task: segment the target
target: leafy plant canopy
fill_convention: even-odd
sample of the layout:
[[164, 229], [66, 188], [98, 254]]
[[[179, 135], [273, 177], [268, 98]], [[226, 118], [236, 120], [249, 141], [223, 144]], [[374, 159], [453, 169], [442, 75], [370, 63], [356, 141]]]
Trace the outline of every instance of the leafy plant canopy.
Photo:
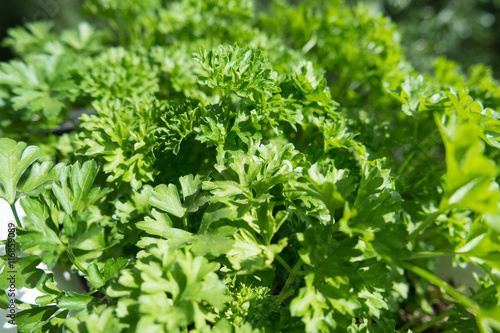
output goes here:
[[[361, 5], [350, 7], [341, 0], [261, 3], [250, 0], [184, 0], [164, 2], [157, 0], [86, 0], [83, 10], [94, 17], [93, 25], [83, 22], [77, 28], [56, 33], [49, 22], [34, 22], [11, 30], [5, 42], [18, 57], [0, 65], [0, 197], [13, 207], [18, 198], [28, 217], [18, 222], [16, 247], [26, 255], [16, 258], [17, 287], [37, 288], [42, 294], [33, 305], [16, 300], [18, 332], [358, 332], [500, 332], [500, 194], [497, 180], [500, 139], [500, 85], [485, 65], [476, 65], [465, 75], [457, 64], [443, 58], [436, 59], [433, 73], [418, 73], [405, 58], [397, 28], [386, 18]], [[41, 261], [50, 268], [58, 265], [86, 280], [87, 294], [58, 289], [52, 273], [36, 268]], [[434, 273], [441, 257], [450, 257], [455, 267], [476, 267], [475, 283], [463, 286]], [[0, 285], [8, 290], [8, 257], [1, 259]], [[0, 298], [2, 309], [10, 305], [6, 292]]]

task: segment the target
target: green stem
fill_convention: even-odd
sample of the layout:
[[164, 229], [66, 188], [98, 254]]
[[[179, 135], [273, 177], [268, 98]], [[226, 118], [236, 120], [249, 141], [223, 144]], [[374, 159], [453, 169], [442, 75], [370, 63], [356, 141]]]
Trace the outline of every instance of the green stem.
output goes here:
[[[441, 313], [433, 318], [428, 322], [422, 324], [416, 327], [412, 328], [412, 332], [415, 333], [420, 333], [433, 326], [455, 312], [457, 310], [453, 307]], [[401, 328], [401, 331], [404, 332], [404, 328], [405, 327]]]
[[436, 220], [438, 216], [442, 214], [442, 213], [439, 209], [438, 211], [428, 216], [426, 220], [415, 230], [408, 236], [407, 241], [411, 241], [415, 239], [421, 232], [432, 224]]
[[86, 275], [87, 275], [87, 272], [83, 267], [78, 261], [72, 251], [70, 246], [68, 246], [66, 250], [67, 253], [69, 258], [74, 265], [83, 273]]
[[22, 228], [23, 226], [19, 218], [15, 207], [15, 203], [11, 204], [10, 203], [10, 207], [15, 218], [17, 225]]
[[444, 256], [452, 256], [456, 254], [454, 250], [449, 250], [447, 251], [425, 251], [417, 252], [406, 258], [404, 259], [407, 260], [411, 260], [415, 259], [428, 258]]
[[437, 277], [433, 274], [415, 265], [411, 264], [407, 262], [402, 262], [402, 267], [409, 271], [414, 273], [425, 279], [435, 285], [441, 288], [449, 295], [454, 298], [462, 305], [470, 309], [476, 313], [479, 311], [479, 308], [472, 300], [458, 292], [452, 287], [444, 281]]
[[292, 269], [284, 259], [278, 254], [276, 254], [275, 257], [281, 264], [289, 273], [290, 274], [292, 274]]
[[99, 289], [93, 289], [91, 290], [84, 295], [89, 295], [89, 296], [99, 291], [97, 290]]
[[476, 294], [471, 296], [471, 299], [479, 299], [483, 297], [484, 295], [489, 293], [496, 289], [496, 287], [497, 286], [493, 285], [489, 287]]
[[297, 275], [296, 273], [302, 265], [303, 263], [302, 259], [299, 259], [292, 269], [290, 274], [283, 288], [278, 296], [276, 301], [277, 303], [281, 303], [295, 292], [294, 288], [290, 288], [290, 285]]
[[[401, 175], [406, 174], [410, 174], [417, 166], [413, 164], [415, 159], [415, 155], [420, 154], [426, 154], [425, 157], [431, 151], [433, 151], [435, 147], [438, 143], [435, 138], [436, 133], [439, 133], [438, 130], [433, 131], [427, 135], [421, 140], [417, 139], [418, 129], [418, 121], [416, 123], [413, 134], [414, 138], [414, 142], [418, 141], [418, 145], [414, 145], [409, 153], [398, 169], [398, 172], [395, 174]], [[419, 159], [421, 163], [421, 158]]]
[[[417, 333], [422, 332], [429, 328], [433, 326], [450, 315], [456, 312], [455, 306], [439, 314], [430, 321], [419, 325], [413, 328], [412, 327], [412, 332]], [[479, 293], [472, 296], [471, 295], [471, 299], [479, 299], [485, 294], [490, 292], [495, 289], [495, 286], [491, 286], [485, 289]], [[412, 321], [402, 326], [398, 331], [405, 332], [413, 325], [414, 321]]]
[[[455, 306], [439, 314], [430, 321], [419, 325], [411, 329], [415, 333], [422, 332], [429, 328], [433, 326], [451, 314], [456, 312]], [[481, 299], [484, 295], [489, 293], [495, 290], [496, 288], [495, 286], [491, 286], [470, 297], [471, 300]], [[403, 326], [398, 329], [401, 332], [406, 332], [415, 323], [415, 319], [410, 321]]]

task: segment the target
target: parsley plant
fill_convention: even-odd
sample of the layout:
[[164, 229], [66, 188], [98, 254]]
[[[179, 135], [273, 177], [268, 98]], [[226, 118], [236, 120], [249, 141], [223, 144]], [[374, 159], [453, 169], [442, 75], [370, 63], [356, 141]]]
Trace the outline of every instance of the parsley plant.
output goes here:
[[[83, 10], [94, 17], [92, 23], [81, 22], [76, 29], [54, 32], [49, 22], [37, 22], [13, 29], [5, 42], [18, 57], [0, 65], [0, 197], [9, 203], [17, 220], [16, 250], [26, 255], [15, 257], [16, 287], [36, 288], [43, 294], [34, 305], [11, 299], [7, 291], [0, 296], [0, 306], [5, 309], [15, 302], [17, 332], [156, 332], [360, 332], [500, 332], [500, 193], [497, 181], [500, 138], [500, 83], [492, 77], [490, 69], [480, 63], [466, 73], [455, 63], [438, 57], [431, 73], [418, 73], [405, 58], [397, 26], [361, 4], [352, 8], [340, 0], [306, 1], [200, 0], [86, 0]], [[456, 267], [477, 267], [474, 285], [459, 285], [434, 273], [442, 257], [450, 258]], [[52, 273], [36, 268], [42, 261], [50, 270], [57, 265], [84, 278], [87, 294], [57, 288]], [[9, 290], [9, 254], [0, 258], [0, 286]], [[13, 204], [19, 199], [27, 217], [21, 222]]]

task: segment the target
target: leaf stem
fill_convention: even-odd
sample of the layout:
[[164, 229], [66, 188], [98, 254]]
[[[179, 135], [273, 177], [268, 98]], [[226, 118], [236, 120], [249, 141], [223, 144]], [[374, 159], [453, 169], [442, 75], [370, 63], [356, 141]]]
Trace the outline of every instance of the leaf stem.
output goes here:
[[292, 269], [284, 259], [278, 254], [276, 254], [275, 257], [281, 264], [289, 273], [290, 274], [292, 274]]
[[406, 258], [403, 259], [407, 260], [411, 260], [415, 259], [428, 258], [444, 256], [452, 256], [456, 254], [455, 251], [451, 250], [446, 250], [448, 251], [425, 251], [417, 252]]
[[83, 273], [86, 275], [87, 275], [87, 271], [83, 267], [76, 258], [76, 256], [74, 255], [70, 246], [68, 246], [66, 250], [67, 253], [69, 258], [74, 265]]
[[10, 207], [15, 218], [17, 225], [21, 227], [22, 228], [23, 226], [19, 218], [15, 207], [15, 203], [11, 204], [10, 203]]
[[[418, 333], [422, 332], [438, 323], [440, 321], [444, 319], [451, 314], [457, 312], [454, 306], [439, 314], [428, 322], [423, 323], [411, 329], [413, 333]], [[494, 290], [495, 290], [495, 286], [491, 286], [470, 297], [472, 299], [477, 299], [481, 297], [485, 294]], [[415, 321], [413, 320], [398, 329], [399, 331], [404, 332], [412, 326]]]
[[401, 262], [403, 268], [416, 274], [430, 282], [435, 285], [443, 289], [446, 293], [454, 298], [462, 305], [470, 309], [476, 313], [479, 311], [479, 308], [472, 300], [458, 292], [452, 287], [450, 285], [433, 274], [415, 265], [411, 264], [407, 262]]
[[439, 210], [434, 213], [428, 216], [426, 220], [415, 230], [408, 236], [407, 240], [410, 241], [414, 240], [422, 231], [428, 227], [436, 220], [438, 216], [442, 214], [441, 210]]
[[278, 296], [276, 301], [277, 303], [281, 303], [295, 292], [295, 290], [294, 289], [290, 289], [290, 285], [297, 275], [296, 273], [302, 265], [303, 263], [302, 259], [299, 258], [297, 262], [291, 270], [290, 274], [287, 279], [283, 288]]
[[92, 289], [86, 293], [85, 294], [85, 295], [89, 295], [90, 296], [95, 293], [99, 291], [99, 290], [94, 288]]
[[[412, 327], [412, 332], [415, 333], [420, 333], [433, 326], [447, 317], [456, 311], [455, 307], [451, 307], [451, 308], [441, 313], [433, 318], [429, 321], [421, 324], [413, 328]], [[399, 330], [403, 331], [405, 330], [405, 326]], [[408, 328], [407, 326], [406, 329]]]

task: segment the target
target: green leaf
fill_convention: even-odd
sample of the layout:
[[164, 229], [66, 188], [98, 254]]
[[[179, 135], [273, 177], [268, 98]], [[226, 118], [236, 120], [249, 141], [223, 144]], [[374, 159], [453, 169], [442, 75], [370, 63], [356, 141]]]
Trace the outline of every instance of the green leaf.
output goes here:
[[253, 272], [270, 268], [274, 260], [276, 255], [280, 253], [288, 244], [288, 239], [284, 238], [280, 239], [277, 244], [272, 244], [268, 246], [261, 244], [253, 234], [245, 229], [239, 229], [239, 232], [234, 234], [235, 242], [230, 251], [226, 255], [232, 265], [234, 270], [238, 272], [238, 274], [249, 274]]
[[68, 292], [68, 295], [64, 296], [60, 299], [58, 303], [58, 307], [62, 309], [66, 309], [76, 311], [78, 311], [86, 309], [88, 305], [92, 302], [96, 300], [94, 297], [88, 295], [84, 295], [73, 292]]
[[447, 170], [446, 175], [445, 192], [440, 205], [442, 210], [454, 207], [464, 207], [480, 213], [495, 213], [499, 207], [497, 207], [500, 196], [498, 185], [495, 181], [497, 170], [495, 162], [484, 155], [484, 146], [479, 137], [478, 127], [468, 124], [449, 125], [447, 128], [438, 121], [442, 133], [446, 151], [446, 166]]
[[66, 246], [62, 241], [60, 237], [60, 232], [58, 222], [53, 220], [59, 214], [55, 209], [53, 210], [40, 198], [35, 198], [23, 197], [20, 201], [23, 208], [27, 216], [27, 221], [25, 221], [25, 230], [18, 230], [18, 239], [21, 250], [36, 256], [44, 257], [44, 262], [50, 269], [54, 266], [62, 253], [66, 250]]
[[187, 209], [183, 207], [179, 197], [179, 194], [176, 186], [173, 184], [166, 185], [162, 184], [163, 185], [156, 186], [149, 201], [151, 205], [173, 215], [177, 217], [182, 217], [186, 214]]
[[53, 184], [52, 190], [55, 196], [67, 214], [73, 215], [75, 211], [81, 211], [95, 202], [107, 194], [111, 190], [107, 189], [102, 190], [96, 187], [92, 188], [92, 186], [98, 171], [98, 167], [96, 162], [92, 160], [84, 162], [81, 166], [79, 162], [67, 167], [62, 171], [58, 181]]
[[[27, 144], [23, 142], [17, 142], [11, 139], [5, 138], [0, 138], [0, 197], [4, 199], [11, 205], [16, 201], [18, 193], [17, 189], [19, 181], [24, 173], [28, 168], [32, 164], [41, 156], [41, 152], [39, 148], [34, 146], [27, 146]], [[39, 184], [35, 180], [34, 184]], [[28, 189], [31, 184], [27, 184]]]
[[200, 175], [192, 176], [194, 175], [188, 175], [178, 178], [182, 189], [183, 203], [183, 207], [185, 207], [188, 213], [192, 213], [196, 212], [210, 200], [210, 196], [206, 192], [202, 191], [203, 180], [208, 178]]
[[34, 164], [30, 172], [29, 176], [19, 191], [27, 195], [32, 196], [39, 194], [44, 188], [47, 183], [52, 181], [58, 178], [64, 167], [64, 163], [60, 163], [54, 166], [52, 162], [44, 162], [40, 164]]
[[210, 87], [218, 87], [227, 92], [234, 92], [239, 96], [258, 102], [263, 102], [274, 93], [281, 91], [271, 76], [272, 71], [270, 67], [263, 57], [260, 50], [255, 51], [248, 48], [243, 49], [235, 45], [234, 47], [230, 46], [228, 52], [221, 46], [218, 50], [208, 51], [203, 50], [199, 53], [195, 55], [195, 61], [198, 62], [206, 73], [198, 76], [199, 82]]
[[461, 247], [455, 250], [455, 252], [473, 262], [485, 263], [496, 270], [500, 269], [500, 234], [492, 230], [487, 230], [482, 233], [470, 239]]
[[215, 200], [220, 200], [221, 197], [234, 196], [245, 193], [245, 187], [241, 185], [234, 181], [207, 181], [203, 183], [203, 189], [210, 191], [215, 198]]
[[[80, 148], [80, 153], [88, 157], [95, 157], [103, 166], [103, 170], [108, 176], [107, 182], [122, 181], [130, 183], [135, 190], [139, 190], [143, 183], [153, 181], [155, 176], [160, 172], [153, 167], [158, 158], [154, 151], [162, 147], [156, 138], [161, 114], [163, 114], [168, 104], [157, 100], [149, 96], [132, 99], [117, 99], [114, 94], [112, 100], [99, 100], [94, 102], [92, 106], [98, 113], [93, 115], [83, 114], [81, 118], [81, 127], [85, 130], [74, 144]], [[112, 78], [106, 79], [106, 83], [113, 82], [114, 77], [111, 73]], [[108, 63], [102, 65], [107, 69]], [[114, 82], [112, 87], [118, 87]]]
[[59, 236], [59, 226], [56, 221], [53, 221], [50, 215], [49, 208], [41, 200], [33, 198], [24, 197], [20, 201], [23, 209], [32, 225], [39, 229], [47, 238], [52, 239], [56, 243], [60, 243]]
[[187, 242], [192, 244], [191, 251], [195, 254], [199, 256], [205, 256], [210, 255], [216, 257], [227, 254], [232, 248], [235, 243], [235, 241], [232, 236], [236, 231], [238, 229], [228, 226], [216, 228], [205, 234], [195, 235], [191, 241]]
[[75, 315], [68, 318], [64, 321], [65, 328], [68, 332], [79, 333], [104, 333], [113, 331], [118, 332], [123, 332], [130, 326], [117, 317], [113, 309], [108, 307], [105, 304], [92, 309], [90, 313], [86, 311], [82, 311]]
[[483, 330], [487, 332], [488, 331], [500, 330], [500, 308], [496, 307], [492, 308], [482, 308], [478, 314], [478, 321], [479, 325]]
[[493, 110], [484, 108], [480, 103], [472, 98], [467, 90], [463, 90], [456, 95], [451, 93], [447, 94], [456, 112], [460, 122], [466, 122], [477, 127], [478, 134], [487, 144], [500, 149], [500, 120], [497, 114], [495, 114]]
[[[123, 306], [129, 308], [127, 312], [120, 311], [127, 321], [131, 320], [143, 329], [154, 329], [168, 332], [177, 330], [181, 328], [186, 329], [190, 325], [200, 328], [208, 326], [208, 322], [213, 322], [214, 316], [207, 308], [213, 307], [222, 310], [231, 297], [227, 296], [225, 286], [216, 273], [221, 264], [209, 261], [203, 256], [194, 256], [188, 249], [170, 249], [167, 241], [159, 239], [148, 239], [146, 248], [140, 252], [134, 265], [123, 272], [117, 282], [108, 288], [108, 294], [114, 295], [115, 291], [122, 292], [133, 291], [140, 284], [139, 294], [133, 293], [128, 301], [122, 301]], [[158, 308], [162, 308], [168, 315], [158, 317], [157, 312]], [[137, 323], [137, 311], [132, 311], [133, 308], [137, 309], [141, 318]]]
[[98, 264], [92, 263], [87, 268], [88, 279], [91, 285], [96, 289], [98, 289], [105, 285], [105, 281], [103, 276], [99, 270], [99, 269], [97, 265]]
[[323, 175], [318, 168], [318, 164], [313, 164], [308, 171], [308, 179], [315, 189], [303, 188], [308, 192], [324, 202], [330, 212], [331, 216], [334, 216], [336, 210], [344, 206], [345, 199], [354, 189], [353, 182], [353, 178], [348, 176], [347, 170], [338, 170], [335, 168]]
[[[57, 315], [57, 311], [59, 310], [57, 306], [31, 306], [31, 309], [21, 311], [16, 314], [16, 322], [18, 332], [49, 332], [43, 329], [43, 326], [48, 323], [53, 318]], [[67, 315], [67, 312], [64, 313]]]
[[107, 260], [104, 267], [104, 277], [105, 281], [109, 281], [114, 275], [128, 265], [129, 261], [129, 259], [120, 257], [116, 259], [112, 258]]
[[237, 229], [228, 227], [221, 227], [210, 231], [206, 233], [194, 234], [184, 230], [172, 227], [172, 223], [167, 214], [162, 214], [153, 209], [152, 214], [156, 219], [152, 219], [147, 216], [145, 220], [137, 223], [137, 227], [145, 231], [150, 235], [159, 236], [168, 240], [169, 247], [172, 249], [182, 248], [188, 244], [192, 244], [191, 249], [194, 254], [202, 256], [209, 254], [217, 257], [228, 252], [232, 247], [234, 240], [230, 238]]
[[352, 209], [355, 213], [349, 224], [356, 227], [380, 226], [384, 226], [384, 222], [394, 222], [394, 213], [400, 205], [402, 200], [400, 194], [395, 190], [395, 186], [390, 174], [390, 170], [382, 168], [382, 160], [377, 160], [372, 162], [368, 161], [363, 161], [362, 170], [362, 176], [355, 201]]
[[172, 222], [168, 215], [169, 214], [159, 212], [154, 208], [151, 213], [155, 218], [145, 217], [145, 221], [141, 221], [136, 224], [137, 228], [143, 230], [152, 235], [160, 236], [166, 238], [168, 234], [168, 230], [172, 228]]
[[202, 179], [203, 178], [199, 175], [194, 176], [192, 175], [189, 175], [181, 177], [180, 176], [179, 181], [181, 186], [183, 199], [185, 200], [186, 198], [195, 194], [201, 189]]
[[0, 84], [6, 84], [10, 87], [14, 95], [11, 99], [13, 106], [15, 110], [21, 110], [25, 108], [36, 112], [40, 110], [44, 117], [51, 118], [58, 116], [64, 107], [66, 100], [74, 99], [75, 91], [77, 87], [74, 81], [69, 78], [70, 73], [75, 65], [75, 59], [67, 54], [59, 55], [51, 55], [39, 54], [34, 56], [36, 60], [31, 63], [26, 63], [16, 60], [6, 63], [0, 64]]
[[28, 52], [33, 52], [40, 51], [42, 44], [55, 37], [50, 32], [54, 24], [53, 22], [43, 21], [38, 21], [36, 22], [30, 22], [26, 24], [26, 28], [18, 27], [9, 29], [8, 32], [9, 37], [3, 41], [4, 45], [9, 47], [18, 54], [22, 54]]
[[27, 257], [16, 258], [15, 267], [14, 269], [9, 265], [4, 262], [3, 270], [0, 274], [0, 285], [4, 291], [10, 288], [10, 281], [7, 279], [15, 275], [15, 283], [17, 291], [23, 287], [32, 288], [41, 287], [47, 280], [47, 274], [42, 269], [36, 268], [42, 261], [40, 257], [32, 255]]

